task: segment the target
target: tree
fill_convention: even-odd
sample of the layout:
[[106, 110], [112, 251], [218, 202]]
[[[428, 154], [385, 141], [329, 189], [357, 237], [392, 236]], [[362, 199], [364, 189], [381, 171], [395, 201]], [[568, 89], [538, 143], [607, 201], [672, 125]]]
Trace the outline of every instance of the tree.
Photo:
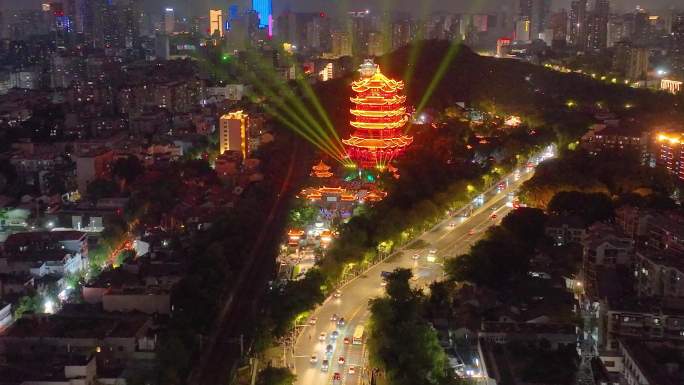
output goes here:
[[127, 156], [129, 157], [121, 158], [117, 159], [113, 165], [112, 170], [112, 174], [122, 180], [124, 187], [129, 184], [135, 181], [138, 177], [144, 173], [144, 168], [142, 164], [138, 158], [134, 156]]
[[259, 373], [256, 383], [259, 385], [293, 385], [297, 377], [287, 368], [282, 368], [268, 367]]
[[118, 186], [113, 181], [105, 179], [96, 179], [88, 184], [86, 192], [91, 201], [95, 202], [100, 199], [115, 196], [118, 192]]
[[40, 298], [37, 294], [33, 295], [26, 295], [20, 298], [19, 302], [16, 309], [14, 313], [14, 319], [20, 319], [24, 313], [32, 313], [39, 312], [42, 304]]
[[580, 217], [587, 226], [595, 222], [608, 220], [614, 217], [614, 210], [612, 201], [608, 196], [602, 193], [587, 193], [576, 191], [558, 192], [551, 200], [548, 205], [548, 212], [559, 215], [576, 215]]
[[448, 276], [453, 280], [470, 282], [501, 291], [511, 287], [517, 282], [526, 277], [530, 261], [531, 245], [516, 238], [514, 234], [501, 227], [495, 227], [490, 230], [485, 238], [479, 241], [473, 246], [468, 254], [447, 260], [445, 268]]
[[545, 236], [544, 230], [547, 217], [542, 210], [538, 209], [524, 207], [513, 211], [503, 218], [500, 226], [512, 233], [517, 239], [532, 245], [536, 244], [538, 240]]
[[436, 332], [423, 317], [424, 296], [420, 291], [411, 289], [409, 282], [412, 275], [410, 269], [397, 269], [387, 277], [387, 297], [371, 300], [371, 316], [368, 342], [372, 364], [383, 367], [388, 376], [389, 383], [402, 385], [421, 384], [447, 384], [447, 361], [445, 353], [439, 344]]

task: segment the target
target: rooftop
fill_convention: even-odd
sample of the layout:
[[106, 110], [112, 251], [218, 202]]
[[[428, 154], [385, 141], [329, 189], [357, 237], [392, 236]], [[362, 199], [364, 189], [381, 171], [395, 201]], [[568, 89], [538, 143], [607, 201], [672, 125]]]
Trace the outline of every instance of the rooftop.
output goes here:
[[148, 317], [144, 316], [128, 316], [124, 318], [109, 317], [102, 315], [94, 315], [65, 316], [59, 315], [23, 317], [9, 327], [0, 338], [55, 338], [82, 339], [127, 338], [134, 337], [140, 331], [147, 321]]
[[37, 242], [46, 243], [53, 243], [67, 241], [77, 241], [86, 238], [86, 233], [78, 231], [37, 231], [35, 232], [22, 232], [11, 234], [7, 239], [5, 243], [5, 247], [17, 247], [32, 244]]
[[632, 359], [642, 374], [646, 377], [650, 384], [667, 385], [678, 385], [682, 383], [684, 365], [684, 361], [680, 352], [672, 347], [655, 342], [635, 340], [636, 339], [619, 339], [620, 344], [627, 353]]
[[636, 253], [638, 257], [644, 258], [656, 265], [663, 266], [676, 269], [684, 273], [684, 252], [673, 249], [667, 249], [661, 250], [653, 248], [644, 248], [637, 251]]
[[482, 332], [489, 333], [527, 334], [562, 334], [575, 335], [575, 326], [571, 324], [549, 323], [536, 323], [508, 322], [483, 321], [482, 326]]

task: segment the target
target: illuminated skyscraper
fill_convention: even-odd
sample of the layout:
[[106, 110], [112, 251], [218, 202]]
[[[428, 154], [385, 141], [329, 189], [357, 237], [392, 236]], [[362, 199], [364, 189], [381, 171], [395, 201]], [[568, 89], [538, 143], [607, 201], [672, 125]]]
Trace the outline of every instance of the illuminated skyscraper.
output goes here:
[[253, 10], [256, 11], [259, 17], [259, 27], [263, 29], [268, 29], [268, 35], [272, 36], [273, 17], [272, 14], [272, 0], [253, 0], [252, 5]]
[[569, 25], [569, 43], [574, 47], [581, 50], [585, 48], [587, 41], [587, 0], [576, 0], [571, 2], [571, 9], [569, 17], [570, 20]]
[[222, 10], [211, 9], [209, 12], [209, 35], [212, 36], [217, 33], [220, 37], [224, 37], [224, 29], [223, 14]]
[[249, 116], [242, 111], [237, 111], [221, 116], [220, 120], [219, 143], [219, 153], [222, 154], [227, 151], [236, 151], [241, 153], [244, 159], [248, 157], [247, 134], [249, 122]]
[[173, 8], [168, 7], [164, 9], [163, 20], [163, 27], [164, 33], [168, 34], [172, 34], [174, 32], [175, 28], [175, 13]]

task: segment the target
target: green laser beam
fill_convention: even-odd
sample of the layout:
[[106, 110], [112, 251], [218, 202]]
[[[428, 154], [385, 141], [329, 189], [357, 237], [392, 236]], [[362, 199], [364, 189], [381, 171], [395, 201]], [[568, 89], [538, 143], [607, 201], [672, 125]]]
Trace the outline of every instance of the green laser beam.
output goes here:
[[442, 61], [441, 61], [435, 74], [431, 80], [416, 109], [416, 114], [418, 114], [425, 108], [436, 88], [444, 77], [449, 67], [459, 50], [461, 46], [458, 42], [452, 42]]
[[[286, 118], [275, 109], [267, 105], [262, 105], [266, 112], [273, 116], [284, 124], [290, 128], [323, 152], [329, 155], [334, 159], [343, 164], [347, 162], [341, 157], [339, 153], [330, 147], [326, 141], [310, 133], [313, 132], [306, 124], [298, 125]], [[225, 70], [217, 66], [211, 65], [207, 58], [197, 57], [196, 58], [200, 65], [206, 69], [209, 69], [219, 77], [227, 77]], [[248, 97], [254, 102], [257, 103], [258, 99], [255, 94], [247, 93]], [[308, 130], [306, 132], [300, 127], [304, 127]], [[240, 66], [235, 67], [240, 71]]]
[[[294, 108], [298, 110], [301, 115], [312, 125], [316, 127], [324, 134], [325, 130], [311, 114], [298, 97], [294, 94], [289, 86], [280, 78], [274, 75], [275, 69], [271, 66], [266, 65], [264, 61], [258, 61], [259, 69], [263, 71], [263, 73], [269, 76], [270, 84], [276, 88], [280, 95], [284, 97], [286, 101], [292, 104]], [[331, 144], [336, 147], [339, 147], [341, 152], [344, 152], [344, 148], [336, 133], [332, 138], [336, 140], [331, 140]], [[313, 93], [313, 91], [309, 89], [309, 93], [313, 96], [312, 101], [315, 105], [317, 98]], [[329, 131], [334, 131], [331, 123]], [[306, 89], [304, 92], [307, 93]]]

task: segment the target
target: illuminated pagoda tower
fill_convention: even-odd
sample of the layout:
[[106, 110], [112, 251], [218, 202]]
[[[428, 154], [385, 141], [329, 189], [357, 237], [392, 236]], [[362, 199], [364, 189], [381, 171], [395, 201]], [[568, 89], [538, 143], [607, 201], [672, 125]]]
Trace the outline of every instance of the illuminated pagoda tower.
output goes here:
[[354, 106], [350, 111], [353, 117], [350, 123], [354, 130], [350, 138], [342, 141], [346, 146], [349, 157], [360, 167], [366, 169], [375, 168], [383, 170], [393, 159], [402, 154], [406, 147], [412, 143], [413, 138], [405, 135], [404, 128], [408, 121], [405, 105], [406, 97], [400, 94], [404, 87], [403, 82], [390, 79], [381, 73], [379, 66], [368, 58], [360, 67], [361, 79], [352, 83], [352, 90], [357, 94], [350, 99]]

